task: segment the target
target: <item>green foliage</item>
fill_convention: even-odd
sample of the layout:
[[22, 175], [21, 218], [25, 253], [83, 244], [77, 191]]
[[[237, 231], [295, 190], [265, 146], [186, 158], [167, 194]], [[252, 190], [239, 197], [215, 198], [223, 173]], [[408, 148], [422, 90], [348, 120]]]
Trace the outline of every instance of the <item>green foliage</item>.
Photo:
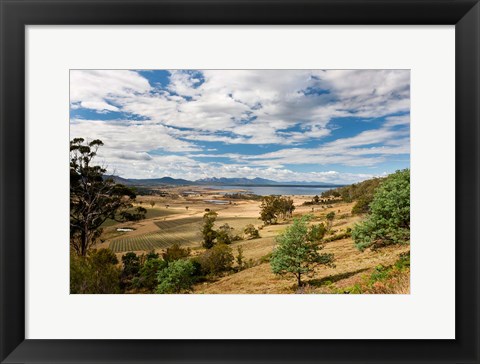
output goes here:
[[145, 218], [147, 213], [146, 209], [142, 207], [136, 207], [135, 209], [131, 209], [119, 212], [118, 215], [120, 219], [116, 221], [139, 221]]
[[214, 276], [231, 269], [234, 259], [231, 248], [225, 244], [216, 244], [215, 246], [208, 250], [195, 260], [200, 264], [202, 273], [205, 275], [212, 275]]
[[383, 178], [374, 178], [358, 183], [325, 191], [321, 194], [322, 198], [327, 198], [331, 196], [336, 197], [341, 197], [342, 200], [346, 202], [351, 202], [355, 200], [365, 199], [367, 201], [371, 201], [375, 192], [375, 190], [379, 187], [383, 180]]
[[238, 253], [236, 258], [236, 262], [240, 270], [242, 269], [244, 265], [244, 261], [243, 248], [242, 246], [237, 246], [237, 253]]
[[136, 288], [145, 289], [149, 292], [154, 292], [157, 285], [157, 276], [159, 271], [167, 267], [167, 262], [158, 258], [147, 258], [146, 260], [140, 269], [139, 276], [135, 279], [133, 284]]
[[250, 193], [228, 193], [224, 195], [225, 200], [226, 199], [230, 199], [249, 200], [261, 200], [262, 198], [262, 196]]
[[121, 269], [117, 267], [118, 261], [114, 253], [107, 249], [101, 249], [99, 250], [90, 250], [86, 256], [79, 256], [75, 254], [71, 254], [70, 267], [70, 292], [73, 294], [105, 294], [120, 293], [120, 279]]
[[399, 259], [396, 261], [395, 266], [398, 269], [402, 270], [410, 267], [410, 251], [406, 252], [399, 255]]
[[364, 276], [362, 282], [358, 283], [351, 287], [342, 288], [339, 293], [350, 293], [354, 294], [377, 293], [404, 293], [405, 288], [408, 284], [409, 277], [410, 269], [410, 252], [406, 252], [400, 254], [398, 259], [393, 266], [386, 266], [380, 265], [376, 266], [371, 274]]
[[169, 246], [163, 254], [162, 255], [164, 261], [169, 262], [186, 258], [190, 255], [191, 250], [188, 248], [183, 248], [178, 244], [176, 243], [170, 247]]
[[264, 196], [262, 199], [260, 215], [260, 219], [267, 225], [272, 224], [276, 224], [279, 217], [285, 218], [291, 217], [295, 208], [292, 198], [274, 195], [269, 196]]
[[276, 214], [277, 210], [276, 202], [277, 196], [264, 196], [262, 200], [261, 206], [260, 219], [267, 225], [276, 223], [277, 219], [277, 218]]
[[159, 271], [157, 275], [157, 280], [158, 284], [156, 293], [163, 294], [185, 293], [191, 291], [193, 285], [195, 281], [195, 268], [193, 264], [190, 260], [177, 260], [169, 263], [167, 267]]
[[127, 278], [132, 278], [137, 275], [140, 269], [140, 258], [133, 252], [129, 252], [122, 256], [121, 261], [122, 259], [123, 269], [122, 276], [126, 277]]
[[332, 227], [333, 221], [335, 217], [335, 213], [332, 211], [333, 212], [329, 212], [326, 216], [327, 222], [327, 230], [330, 230]]
[[210, 212], [205, 213], [203, 217], [203, 221], [202, 232], [203, 242], [202, 244], [204, 248], [209, 249], [213, 247], [214, 246], [214, 242], [217, 236], [217, 232], [213, 229], [214, 225], [217, 215], [217, 213], [213, 211], [208, 211]]
[[366, 195], [359, 197], [359, 198], [356, 202], [351, 211], [352, 214], [364, 214], [370, 212], [370, 203], [371, 203], [373, 199], [373, 195]]
[[89, 249], [94, 246], [102, 231], [101, 225], [109, 219], [121, 222], [131, 220], [135, 221], [145, 217], [146, 210], [141, 207], [133, 208], [132, 204], [135, 200], [136, 196], [132, 189], [117, 183], [111, 178], [104, 178], [106, 168], [91, 165], [97, 153], [99, 147], [103, 146], [103, 142], [95, 139], [87, 144], [83, 138], [75, 138], [70, 143], [70, 243], [72, 248], [78, 255], [86, 256]]
[[314, 271], [314, 267], [320, 264], [332, 265], [333, 259], [333, 254], [320, 254], [319, 252], [323, 247], [319, 243], [308, 240], [316, 234], [309, 233], [307, 224], [311, 217], [310, 215], [306, 215], [299, 219], [294, 219], [293, 225], [289, 227], [280, 235], [276, 239], [278, 245], [273, 252], [270, 261], [271, 266], [273, 273], [280, 275], [291, 274], [295, 276], [297, 280], [298, 286], [302, 285], [301, 279], [302, 275], [313, 275]]
[[149, 252], [145, 255], [145, 260], [153, 259], [157, 259], [159, 258], [159, 254], [157, 253], [153, 250]]
[[362, 223], [355, 226], [352, 232], [352, 236], [358, 249], [363, 250], [368, 247], [376, 248], [387, 245], [394, 244], [408, 244], [410, 237], [410, 170], [406, 169], [389, 175], [377, 190], [370, 206], [371, 212], [367, 219]]
[[310, 228], [308, 232], [307, 240], [313, 242], [319, 242], [323, 239], [326, 232], [326, 228], [324, 224], [322, 222], [321, 224], [313, 225]]
[[253, 224], [248, 224], [244, 229], [244, 233], [248, 235], [250, 239], [255, 239], [260, 237], [259, 231], [255, 227]]
[[217, 243], [220, 244], [230, 244], [234, 239], [233, 232], [233, 228], [232, 228], [226, 223], [219, 227], [219, 228], [216, 232]]

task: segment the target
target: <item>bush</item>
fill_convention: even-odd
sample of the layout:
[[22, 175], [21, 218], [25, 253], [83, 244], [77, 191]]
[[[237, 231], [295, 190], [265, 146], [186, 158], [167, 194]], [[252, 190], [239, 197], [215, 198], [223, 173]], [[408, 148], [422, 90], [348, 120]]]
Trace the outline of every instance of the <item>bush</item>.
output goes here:
[[72, 253], [70, 264], [70, 292], [73, 294], [105, 294], [120, 293], [120, 279], [121, 269], [116, 265], [119, 263], [115, 254], [110, 249], [101, 249], [97, 250], [91, 250], [86, 257], [78, 256]]
[[166, 249], [166, 251], [162, 254], [163, 260], [167, 262], [171, 262], [177, 260], [183, 259], [189, 256], [191, 251], [189, 248], [183, 248], [177, 243], [174, 244], [174, 245]]
[[157, 280], [158, 284], [156, 293], [163, 294], [185, 293], [191, 291], [195, 280], [194, 274], [195, 272], [195, 268], [192, 262], [188, 260], [177, 260], [172, 262], [165, 268], [159, 271], [157, 275]]
[[[123, 268], [121, 276], [121, 290], [128, 290], [132, 288], [133, 280], [138, 278], [139, 271], [141, 266], [140, 257], [133, 252], [128, 252], [122, 256], [121, 261], [122, 259]], [[141, 258], [144, 258], [143, 254]]]
[[167, 267], [167, 262], [157, 257], [148, 257], [140, 269], [139, 275], [133, 282], [134, 287], [142, 289], [145, 289], [149, 292], [154, 292], [157, 285], [157, 276], [159, 271]]
[[368, 247], [376, 248], [387, 245], [394, 244], [404, 244], [409, 243], [410, 235], [410, 173], [409, 168], [389, 175], [379, 188], [378, 188], [370, 205], [371, 212], [367, 219], [362, 223], [355, 226], [352, 232], [352, 236], [358, 249], [363, 250]]
[[410, 267], [410, 251], [406, 252], [399, 255], [399, 259], [396, 261], [395, 266], [396, 268], [401, 270]]
[[216, 233], [217, 244], [229, 244], [234, 240], [233, 229], [226, 222], [224, 225], [220, 226]]
[[239, 270], [243, 269], [244, 264], [243, 247], [239, 245], [238, 247], [237, 245], [237, 253], [238, 253], [236, 258], [236, 262]]
[[371, 203], [373, 199], [373, 195], [368, 195], [370, 196], [363, 196], [359, 198], [353, 207], [351, 211], [352, 214], [362, 214], [370, 212], [370, 203]]
[[208, 250], [203, 254], [197, 258], [198, 263], [200, 264], [202, 273], [205, 275], [217, 275], [220, 273], [230, 270], [232, 266], [234, 259], [231, 248], [225, 244], [217, 244], [212, 248]]
[[326, 219], [329, 221], [333, 221], [335, 217], [335, 213], [334, 212], [330, 212], [326, 215]]
[[260, 237], [258, 229], [257, 230], [253, 224], [248, 224], [244, 229], [244, 233], [248, 235], [250, 239], [255, 239]]
[[125, 254], [124, 254], [121, 259], [122, 259], [123, 268], [122, 277], [129, 279], [134, 278], [132, 277], [137, 276], [140, 269], [140, 258], [133, 252], [129, 252]]

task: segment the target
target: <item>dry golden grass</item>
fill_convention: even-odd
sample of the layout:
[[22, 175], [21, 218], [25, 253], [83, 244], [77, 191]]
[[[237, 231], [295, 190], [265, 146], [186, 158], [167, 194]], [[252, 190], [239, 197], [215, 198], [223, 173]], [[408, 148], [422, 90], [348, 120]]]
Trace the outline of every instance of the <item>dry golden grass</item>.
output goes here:
[[[237, 241], [231, 245], [233, 253], [237, 256], [237, 247], [241, 246], [243, 250], [244, 260], [253, 262], [254, 266], [236, 273], [230, 274], [215, 281], [197, 284], [194, 289], [194, 293], [239, 294], [245, 293], [258, 294], [310, 293], [341, 293], [343, 289], [362, 283], [374, 270], [378, 265], [389, 266], [394, 264], [400, 253], [409, 251], [409, 246], [391, 246], [374, 251], [368, 250], [361, 252], [355, 247], [351, 237], [326, 243], [323, 252], [335, 254], [335, 268], [321, 266], [316, 269], [313, 276], [304, 278], [305, 286], [298, 290], [294, 277], [278, 277], [272, 273], [267, 257], [273, 251], [275, 244], [275, 237], [291, 224], [291, 220], [281, 221], [276, 225], [262, 227], [262, 222], [258, 220], [260, 201], [233, 200], [230, 205], [214, 205], [204, 202], [204, 200], [222, 198], [216, 191], [202, 191], [202, 196], [154, 197], [156, 209], [166, 209], [165, 205], [169, 205], [168, 210], [174, 210], [175, 214], [162, 217], [155, 217], [134, 223], [122, 224], [136, 229], [124, 235], [133, 236], [158, 231], [158, 226], [154, 224], [160, 219], [173, 220], [195, 217], [202, 217], [207, 208], [218, 213], [217, 227], [225, 223], [235, 228], [236, 233], [240, 233], [246, 225], [252, 223], [258, 228], [261, 237], [257, 239]], [[316, 224], [327, 221], [325, 217], [329, 212], [336, 212], [332, 228], [335, 234], [340, 234], [363, 218], [351, 215], [352, 203], [333, 203], [330, 208], [319, 206], [302, 206], [303, 202], [311, 200], [312, 196], [292, 196], [296, 207], [294, 218], [307, 214], [313, 214], [314, 218], [311, 223]], [[371, 293], [409, 293], [410, 289], [409, 271], [394, 277], [388, 282], [370, 287]], [[108, 247], [109, 240], [119, 236], [114, 227], [107, 227], [103, 237], [106, 241], [97, 247]], [[193, 256], [199, 254], [203, 251], [200, 240], [192, 249]], [[139, 196], [143, 207], [150, 208], [147, 202], [153, 199], [149, 196]], [[190, 224], [179, 228], [179, 233], [190, 233], [185, 230], [195, 225]], [[182, 192], [180, 188], [172, 191]]]

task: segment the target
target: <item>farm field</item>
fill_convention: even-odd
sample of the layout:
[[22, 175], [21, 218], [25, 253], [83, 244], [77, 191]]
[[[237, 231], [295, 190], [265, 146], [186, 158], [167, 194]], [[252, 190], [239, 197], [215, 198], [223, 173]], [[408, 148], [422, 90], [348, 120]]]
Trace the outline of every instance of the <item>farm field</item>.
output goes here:
[[[150, 231], [142, 234], [142, 230], [134, 231], [124, 234], [120, 237], [115, 237], [110, 240], [108, 246], [114, 253], [121, 253], [131, 251], [148, 251], [165, 249], [174, 244], [178, 244], [185, 247], [201, 247], [201, 233], [202, 219], [201, 215], [197, 215], [191, 216], [186, 213], [182, 215], [176, 211], [177, 216], [171, 219], [165, 219], [151, 218], [143, 221], [137, 225], [148, 225]], [[249, 224], [259, 224], [258, 218], [240, 217], [219, 217], [216, 222], [216, 227], [226, 224], [233, 228], [235, 233], [240, 234], [245, 226]], [[156, 215], [155, 217], [165, 217], [170, 215]]]
[[[158, 218], [171, 216], [180, 213], [178, 210], [162, 208], [155, 208], [157, 207], [152, 208], [149, 206], [144, 205], [143, 207], [146, 208], [147, 212], [146, 215], [146, 219]], [[107, 219], [102, 225], [103, 228], [119, 225], [120, 223], [116, 221], [111, 219]]]
[[[132, 251], [140, 254], [152, 251], [161, 252], [176, 243], [181, 246], [192, 248], [194, 256], [203, 253], [201, 230], [205, 208], [216, 211], [218, 215], [215, 224], [216, 229], [227, 223], [235, 233], [241, 235], [245, 226], [251, 224], [259, 228], [260, 238], [250, 240], [244, 239], [233, 242], [231, 246], [233, 253], [237, 255], [238, 247], [242, 249], [245, 261], [249, 262], [249, 268], [197, 284], [193, 288], [193, 293], [220, 294], [249, 293], [253, 294], [272, 293], [295, 293], [298, 289], [293, 280], [276, 276], [272, 272], [268, 258], [276, 245], [275, 237], [291, 225], [292, 219], [283, 220], [275, 225], [263, 226], [259, 218], [259, 201], [239, 200], [237, 204], [213, 206], [191, 198], [187, 200], [167, 201], [170, 205], [169, 209], [155, 208], [156, 212], [151, 213], [150, 208], [144, 205], [147, 209], [147, 219], [126, 225], [136, 230], [118, 235], [113, 227], [109, 227], [111, 236], [103, 245], [111, 249], [120, 259], [123, 254]], [[304, 293], [339, 293], [365, 281], [370, 274], [379, 266], [389, 266], [395, 263], [401, 253], [409, 252], [409, 246], [394, 246], [376, 251], [369, 250], [362, 252], [355, 248], [352, 238], [348, 237], [325, 243], [324, 253], [335, 253], [335, 267], [318, 266], [312, 279], [307, 279], [308, 287]], [[360, 216], [350, 214], [354, 203], [340, 202], [327, 207], [301, 205], [306, 201], [310, 200], [312, 196], [293, 196], [296, 208], [292, 217], [299, 217], [306, 214], [313, 214], [312, 224], [324, 223], [328, 212], [335, 212], [336, 217], [332, 227], [332, 234], [327, 239], [343, 233], [361, 220]], [[408, 293], [409, 287], [407, 276], [404, 290]]]

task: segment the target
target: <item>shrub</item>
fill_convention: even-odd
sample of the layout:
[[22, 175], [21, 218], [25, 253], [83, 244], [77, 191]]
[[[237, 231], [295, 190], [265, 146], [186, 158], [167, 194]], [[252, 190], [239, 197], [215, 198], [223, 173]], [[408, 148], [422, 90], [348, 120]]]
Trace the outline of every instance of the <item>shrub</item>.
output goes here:
[[157, 253], [153, 250], [149, 252], [144, 256], [144, 261], [146, 260], [153, 259], [157, 259], [159, 258], [159, 254]]
[[121, 290], [128, 290], [132, 288], [132, 284], [134, 279], [138, 278], [139, 271], [141, 266], [140, 257], [133, 252], [128, 252], [122, 256], [121, 261], [122, 259], [123, 268], [121, 276]]
[[125, 254], [124, 254], [121, 259], [122, 259], [123, 268], [122, 277], [129, 279], [130, 279], [137, 275], [140, 269], [140, 258], [133, 252], [129, 252]]
[[140, 269], [138, 277], [133, 281], [133, 285], [137, 288], [141, 288], [145, 289], [150, 292], [154, 292], [157, 285], [157, 276], [159, 271], [167, 267], [167, 262], [158, 258], [151, 258], [146, 260]]
[[255, 239], [260, 237], [258, 229], [257, 230], [253, 224], [248, 224], [244, 229], [244, 233], [248, 235], [250, 239]]
[[108, 249], [100, 249], [98, 250], [91, 250], [85, 257], [72, 254], [70, 264], [70, 292], [73, 294], [105, 294], [120, 293], [120, 279], [121, 269], [117, 266], [118, 260], [115, 254]]
[[238, 253], [236, 258], [236, 262], [240, 270], [243, 268], [244, 264], [243, 247], [241, 246], [237, 246], [237, 253]]
[[157, 280], [158, 284], [156, 293], [162, 294], [185, 293], [191, 291], [193, 285], [195, 281], [194, 272], [195, 274], [195, 268], [192, 262], [188, 260], [177, 260], [172, 262], [165, 268], [159, 271], [157, 275]]
[[234, 239], [233, 232], [233, 228], [230, 227], [229, 224], [225, 223], [224, 225], [220, 226], [218, 230], [216, 232], [217, 244], [230, 244]]
[[395, 266], [396, 268], [401, 270], [410, 267], [410, 251], [406, 252], [399, 255], [399, 259], [396, 261]]
[[362, 223], [355, 226], [352, 232], [352, 236], [358, 249], [363, 250], [368, 247], [376, 248], [387, 245], [394, 244], [402, 244], [409, 243], [410, 235], [410, 173], [409, 168], [389, 175], [379, 188], [378, 188], [370, 205], [371, 212], [367, 219]]
[[189, 256], [191, 251], [189, 248], [183, 248], [177, 243], [174, 244], [174, 245], [166, 249], [166, 250], [162, 255], [163, 259], [167, 262], [171, 262], [177, 260], [183, 259]]
[[231, 248], [225, 244], [216, 244], [214, 247], [208, 250], [196, 259], [201, 266], [202, 273], [206, 275], [217, 275], [222, 272], [230, 270], [232, 266], [234, 259]]
[[373, 199], [373, 195], [368, 195], [370, 196], [363, 196], [359, 198], [353, 207], [351, 211], [352, 214], [362, 214], [370, 212], [370, 203], [371, 203]]

